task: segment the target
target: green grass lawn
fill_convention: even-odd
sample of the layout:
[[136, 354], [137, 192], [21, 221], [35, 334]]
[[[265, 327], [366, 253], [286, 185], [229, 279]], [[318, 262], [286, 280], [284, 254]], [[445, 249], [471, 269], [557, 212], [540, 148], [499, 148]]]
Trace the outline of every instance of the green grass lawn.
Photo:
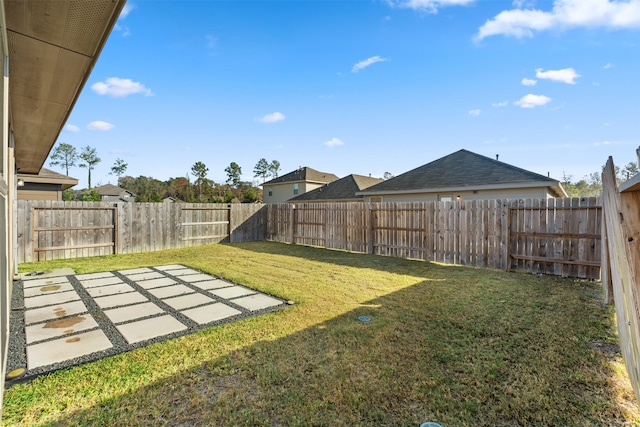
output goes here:
[[[5, 425], [46, 425], [359, 426], [417, 426], [428, 420], [447, 426], [541, 426], [640, 425], [640, 413], [618, 352], [612, 308], [600, 306], [600, 284], [561, 278], [503, 272], [265, 242], [225, 245], [221, 244], [152, 253], [40, 263], [20, 266], [22, 271], [69, 267], [80, 273], [180, 263], [297, 303], [283, 310], [210, 329], [39, 378], [28, 384], [16, 385], [5, 393], [3, 419]], [[370, 323], [359, 322], [358, 316], [370, 316]]]

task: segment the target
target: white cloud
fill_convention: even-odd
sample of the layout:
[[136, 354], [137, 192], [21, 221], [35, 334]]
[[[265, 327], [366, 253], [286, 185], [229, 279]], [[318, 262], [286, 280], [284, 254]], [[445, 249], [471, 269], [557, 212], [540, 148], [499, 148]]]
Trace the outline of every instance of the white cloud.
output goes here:
[[331, 148], [332, 147], [344, 145], [344, 142], [339, 139], [334, 137], [330, 140], [323, 143], [323, 145], [324, 145]]
[[437, 13], [439, 8], [449, 6], [457, 6], [471, 4], [476, 0], [386, 0], [390, 5], [404, 8], [408, 8], [416, 10], [423, 11], [430, 13]]
[[68, 132], [72, 132], [74, 133], [79, 132], [80, 128], [78, 126], [70, 124], [66, 124], [68, 125], [65, 125], [64, 130]]
[[551, 11], [545, 11], [530, 8], [526, 9], [518, 8], [501, 12], [493, 18], [485, 22], [479, 29], [474, 39], [481, 40], [489, 36], [500, 35], [511, 36], [519, 38], [533, 36], [535, 32], [551, 30], [562, 30], [581, 27], [595, 28], [600, 27], [610, 29], [631, 29], [640, 27], [640, 0], [554, 0]]
[[514, 104], [523, 108], [533, 108], [544, 105], [550, 102], [553, 99], [543, 95], [539, 95], [529, 94], [524, 96], [519, 100], [514, 102]]
[[206, 35], [205, 38], [206, 38], [207, 46], [210, 49], [212, 49], [216, 47], [218, 43], [218, 38], [212, 35]]
[[261, 118], [256, 120], [262, 123], [269, 124], [274, 123], [285, 120], [286, 116], [279, 112], [276, 112], [268, 114]]
[[610, 69], [615, 67], [615, 64], [611, 63], [608, 63], [602, 68], [606, 69]]
[[481, 110], [479, 109], [468, 110], [468, 114], [472, 116], [479, 116], [481, 114]]
[[521, 82], [522, 85], [527, 86], [532, 86], [536, 85], [537, 81], [538, 80], [533, 79], [523, 78]]
[[507, 101], [503, 101], [501, 102], [495, 102], [491, 104], [493, 106], [491, 107], [500, 108], [505, 107], [510, 103]]
[[114, 97], [125, 97], [132, 94], [141, 93], [147, 96], [154, 95], [152, 91], [139, 82], [135, 82], [130, 79], [123, 79], [116, 77], [110, 77], [104, 82], [99, 82], [95, 83], [90, 87], [93, 91], [101, 95], [108, 95]]
[[123, 19], [127, 17], [130, 12], [135, 9], [135, 5], [127, 2], [121, 11], [120, 16], [119, 14], [119, 19]]
[[546, 79], [551, 80], [556, 82], [560, 82], [570, 84], [576, 84], [575, 79], [581, 76], [573, 68], [569, 68], [558, 70], [552, 70], [544, 71], [540, 68], [536, 70], [536, 77], [540, 79]]
[[352, 71], [353, 73], [357, 73], [357, 72], [374, 64], [378, 62], [384, 62], [388, 60], [387, 58], [383, 58], [379, 56], [374, 56], [359, 62], [353, 66]]
[[112, 124], [104, 121], [93, 121], [87, 125], [87, 129], [91, 130], [100, 131], [108, 131], [114, 128], [116, 126]]

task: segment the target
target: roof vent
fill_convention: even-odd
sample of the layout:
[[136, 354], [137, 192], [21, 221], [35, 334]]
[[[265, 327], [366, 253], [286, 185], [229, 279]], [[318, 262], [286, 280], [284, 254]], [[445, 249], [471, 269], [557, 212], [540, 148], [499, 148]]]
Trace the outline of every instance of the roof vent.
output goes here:
[[499, 154], [496, 154], [496, 160], [499, 160]]

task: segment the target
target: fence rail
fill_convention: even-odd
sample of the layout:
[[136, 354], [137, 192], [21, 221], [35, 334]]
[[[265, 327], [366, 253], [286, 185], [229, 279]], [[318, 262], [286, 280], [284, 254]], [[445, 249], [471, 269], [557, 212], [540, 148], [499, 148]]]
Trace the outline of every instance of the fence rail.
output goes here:
[[595, 198], [572, 199], [494, 200], [399, 203], [314, 203], [267, 205], [267, 225], [266, 238], [270, 240], [391, 256], [421, 259], [446, 263], [594, 279], [599, 279], [601, 250], [600, 238], [602, 217], [600, 200]]
[[75, 202], [31, 201], [19, 200], [17, 204], [17, 258], [19, 263], [66, 258], [72, 258], [153, 251], [212, 243], [263, 240], [265, 232], [265, 209], [263, 205], [251, 204], [237, 204], [223, 205], [199, 204]]

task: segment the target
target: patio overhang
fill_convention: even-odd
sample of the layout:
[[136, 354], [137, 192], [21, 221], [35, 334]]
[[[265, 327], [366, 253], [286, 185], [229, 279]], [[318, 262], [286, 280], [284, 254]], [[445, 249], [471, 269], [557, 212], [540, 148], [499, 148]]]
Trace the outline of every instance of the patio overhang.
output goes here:
[[92, 70], [95, 63], [124, 5], [126, 0], [62, 0], [52, 1], [30, 0], [6, 0], [4, 4], [9, 52], [9, 99], [10, 121], [15, 143], [15, 164], [21, 173], [37, 174], [43, 166]]

